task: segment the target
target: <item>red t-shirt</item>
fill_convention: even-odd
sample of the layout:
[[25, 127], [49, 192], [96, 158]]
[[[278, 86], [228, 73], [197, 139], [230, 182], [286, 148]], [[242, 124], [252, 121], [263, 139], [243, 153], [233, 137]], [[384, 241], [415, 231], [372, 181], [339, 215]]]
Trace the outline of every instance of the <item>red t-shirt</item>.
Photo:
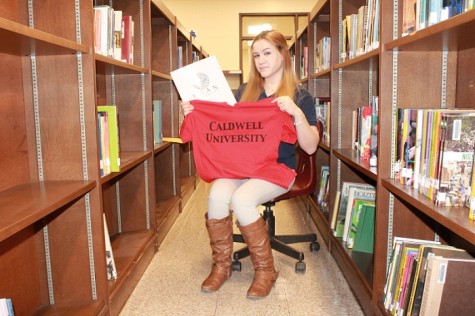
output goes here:
[[180, 136], [183, 142], [193, 141], [193, 153], [198, 173], [204, 181], [210, 182], [218, 178], [230, 178], [235, 179], [254, 178], [263, 179], [288, 189], [296, 174], [294, 170], [281, 163], [277, 162], [279, 145], [281, 141], [293, 144], [297, 139], [295, 128], [289, 114], [280, 110], [275, 103], [271, 103], [271, 99], [265, 99], [255, 102], [239, 102], [232, 106], [225, 103], [191, 100], [194, 110], [186, 116], [180, 130]]

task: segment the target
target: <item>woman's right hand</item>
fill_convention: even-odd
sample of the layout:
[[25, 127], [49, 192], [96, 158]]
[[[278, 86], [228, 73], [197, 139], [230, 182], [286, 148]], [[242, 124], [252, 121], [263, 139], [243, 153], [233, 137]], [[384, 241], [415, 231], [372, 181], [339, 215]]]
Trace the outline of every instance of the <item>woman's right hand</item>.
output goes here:
[[181, 106], [184, 116], [186, 116], [194, 110], [194, 107], [190, 102], [186, 101], [181, 101]]

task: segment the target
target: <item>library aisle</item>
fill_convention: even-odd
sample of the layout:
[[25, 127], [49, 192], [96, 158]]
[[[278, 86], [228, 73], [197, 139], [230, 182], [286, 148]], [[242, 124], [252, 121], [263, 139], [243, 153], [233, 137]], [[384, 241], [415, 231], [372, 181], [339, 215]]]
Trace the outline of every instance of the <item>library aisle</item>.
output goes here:
[[[280, 271], [280, 275], [270, 295], [266, 298], [259, 300], [246, 300], [246, 292], [253, 278], [252, 265], [249, 258], [242, 259], [242, 272], [235, 272], [217, 293], [205, 293], [200, 290], [201, 283], [208, 274], [211, 263], [209, 241], [204, 224], [204, 215], [206, 211], [209, 184], [201, 181], [170, 231], [121, 312], [120, 316], [139, 315], [214, 315], [218, 316], [233, 315], [364, 315], [333, 258], [323, 242], [319, 252], [310, 253], [308, 243], [295, 244], [295, 248], [301, 248], [305, 252], [306, 272], [302, 274], [294, 272], [295, 260], [274, 251], [276, 266]], [[303, 211], [305, 208], [302, 202], [290, 200], [278, 203], [275, 209], [277, 233], [284, 234], [316, 231], [314, 224]], [[235, 243], [235, 249], [242, 248], [242, 244]], [[302, 213], [291, 209], [296, 207], [300, 208]]]

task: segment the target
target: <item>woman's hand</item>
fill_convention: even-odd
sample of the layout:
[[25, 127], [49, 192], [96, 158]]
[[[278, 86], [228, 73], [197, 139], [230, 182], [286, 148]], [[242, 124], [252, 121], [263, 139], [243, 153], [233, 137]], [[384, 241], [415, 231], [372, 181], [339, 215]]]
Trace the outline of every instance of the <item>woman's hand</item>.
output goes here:
[[180, 101], [180, 103], [184, 116], [186, 116], [194, 110], [194, 107], [190, 102], [186, 101]]
[[277, 103], [277, 104], [280, 109], [281, 110], [286, 112], [293, 117], [297, 114], [301, 113], [300, 109], [289, 96], [282, 96], [274, 99], [272, 102]]
[[318, 129], [314, 126], [310, 126], [304, 114], [300, 108], [295, 103], [290, 97], [286, 96], [282, 96], [274, 99], [272, 102], [275, 102], [282, 111], [286, 112], [293, 117], [295, 128], [297, 133], [297, 137], [299, 145], [303, 150], [309, 154], [313, 153], [317, 150], [319, 142], [319, 136]]

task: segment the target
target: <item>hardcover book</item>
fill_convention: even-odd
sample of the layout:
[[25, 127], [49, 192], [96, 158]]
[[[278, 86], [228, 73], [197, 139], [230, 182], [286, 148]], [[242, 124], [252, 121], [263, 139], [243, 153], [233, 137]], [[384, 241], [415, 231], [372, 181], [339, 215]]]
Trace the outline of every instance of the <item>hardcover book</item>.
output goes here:
[[354, 240], [353, 251], [356, 251], [368, 253], [374, 253], [374, 245], [375, 205], [364, 205], [362, 207], [358, 225], [357, 224]]
[[441, 143], [439, 168], [437, 174], [438, 185], [436, 189], [436, 204], [442, 206], [469, 206], [471, 184], [472, 180], [473, 158], [475, 146], [475, 112], [464, 112], [462, 113], [446, 113], [443, 115], [441, 133]]
[[171, 72], [172, 78], [181, 98], [183, 101], [200, 100], [204, 101], [225, 102], [232, 106], [237, 102], [217, 60], [216, 56], [211, 56], [185, 66]]
[[442, 315], [469, 315], [473, 314], [475, 303], [475, 297], [472, 292], [473, 286], [475, 282], [475, 259], [469, 259], [447, 258], [440, 256], [429, 256], [426, 280], [424, 285], [424, 289], [420, 313], [421, 316]]

